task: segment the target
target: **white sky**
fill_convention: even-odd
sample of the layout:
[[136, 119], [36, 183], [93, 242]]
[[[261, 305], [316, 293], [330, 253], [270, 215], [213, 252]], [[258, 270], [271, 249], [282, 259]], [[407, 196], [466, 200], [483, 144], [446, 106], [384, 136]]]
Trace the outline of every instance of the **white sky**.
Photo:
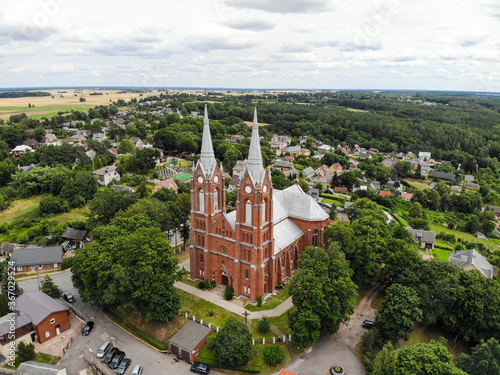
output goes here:
[[2, 0], [0, 8], [0, 87], [73, 86], [124, 86], [339, 89], [416, 89], [500, 91], [500, 0], [190, 0], [144, 0], [140, 1], [88, 0]]

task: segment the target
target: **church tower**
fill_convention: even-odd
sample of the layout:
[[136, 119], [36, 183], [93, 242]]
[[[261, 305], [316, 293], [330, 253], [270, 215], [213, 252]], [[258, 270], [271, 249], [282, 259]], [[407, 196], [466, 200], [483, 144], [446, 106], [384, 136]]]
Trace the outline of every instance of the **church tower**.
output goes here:
[[236, 221], [235, 228], [239, 257], [238, 264], [240, 277], [235, 279], [233, 287], [236, 295], [242, 294], [249, 296], [251, 301], [256, 301], [258, 297], [273, 291], [275, 282], [273, 278], [273, 230], [272, 223], [273, 211], [271, 178], [264, 168], [262, 158], [256, 108], [255, 107], [251, 139], [246, 170], [242, 173], [238, 189], [236, 205]]
[[191, 234], [190, 257], [190, 272], [191, 278], [200, 278], [204, 280], [212, 280], [210, 249], [210, 242], [212, 239], [209, 234], [210, 229], [215, 221], [226, 211], [225, 183], [222, 173], [222, 168], [217, 165], [213, 148], [207, 109], [205, 104], [203, 135], [201, 151], [201, 156], [194, 169], [191, 184]]

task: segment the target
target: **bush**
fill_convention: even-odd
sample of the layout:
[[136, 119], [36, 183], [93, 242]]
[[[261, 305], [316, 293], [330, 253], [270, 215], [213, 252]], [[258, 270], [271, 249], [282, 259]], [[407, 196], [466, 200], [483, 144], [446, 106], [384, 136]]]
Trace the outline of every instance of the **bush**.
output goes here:
[[224, 297], [228, 301], [232, 299], [234, 295], [234, 291], [232, 287], [230, 285], [226, 285], [226, 287]]
[[204, 290], [205, 288], [205, 282], [203, 281], [199, 281], [198, 286], [199, 289]]
[[279, 346], [269, 346], [271, 347], [266, 347], [263, 349], [262, 356], [265, 363], [271, 366], [275, 366], [283, 361], [284, 357], [284, 353], [283, 352]]
[[270, 331], [270, 322], [268, 318], [264, 316], [261, 320], [258, 321], [258, 327], [257, 325], [258, 331], [259, 333], [264, 334]]
[[17, 347], [17, 359], [20, 363], [33, 360], [35, 357], [35, 348], [33, 344], [26, 344], [23, 342], [19, 342], [18, 346]]
[[262, 296], [259, 296], [257, 300], [257, 307], [261, 307], [262, 305]]
[[62, 261], [61, 266], [61, 270], [64, 270], [72, 267], [74, 259], [74, 257], [69, 257], [67, 258], [63, 258]]
[[39, 204], [39, 212], [41, 216], [46, 216], [55, 214], [69, 211], [69, 204], [60, 198], [51, 195], [47, 195], [42, 198]]
[[275, 289], [278, 290], [282, 290], [284, 287], [285, 286], [281, 283], [276, 283], [275, 285]]

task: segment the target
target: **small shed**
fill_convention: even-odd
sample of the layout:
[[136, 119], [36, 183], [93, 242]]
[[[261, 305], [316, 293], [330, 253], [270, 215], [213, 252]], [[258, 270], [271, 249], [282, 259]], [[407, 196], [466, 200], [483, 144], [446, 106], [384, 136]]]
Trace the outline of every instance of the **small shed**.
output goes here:
[[73, 246], [71, 247], [79, 248], [83, 247], [84, 244], [88, 242], [86, 238], [87, 234], [87, 230], [82, 230], [74, 229], [70, 227], [67, 227], [66, 231], [62, 234], [62, 238], [67, 241], [63, 245], [64, 251], [68, 250], [68, 246]]
[[168, 348], [170, 352], [190, 363], [194, 363], [197, 355], [198, 355], [206, 340], [211, 333], [212, 329], [193, 321], [188, 321], [168, 342]]

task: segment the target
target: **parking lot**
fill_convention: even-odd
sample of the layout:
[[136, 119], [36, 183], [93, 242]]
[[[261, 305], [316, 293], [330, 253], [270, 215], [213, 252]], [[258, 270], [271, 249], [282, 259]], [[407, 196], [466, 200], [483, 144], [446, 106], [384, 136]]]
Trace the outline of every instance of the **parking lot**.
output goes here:
[[[106, 374], [117, 374], [95, 357], [100, 346], [106, 341], [111, 341], [113, 345], [126, 352], [126, 357], [133, 361], [125, 373], [130, 375], [135, 364], [140, 364], [144, 367], [143, 374], [170, 374], [174, 375], [181, 374], [189, 374], [190, 365], [185, 361], [176, 362], [173, 355], [161, 353], [140, 341], [116, 325], [104, 315], [97, 311], [81, 300], [76, 289], [72, 285], [70, 271], [65, 271], [51, 276], [55, 283], [62, 288], [63, 292], [69, 292], [75, 296], [76, 301], [73, 305], [95, 323], [94, 330], [87, 336], [78, 335], [62, 359], [59, 364], [66, 367], [68, 375], [86, 375], [87, 362], [97, 361]], [[38, 281], [34, 280], [22, 281], [18, 284], [26, 291], [38, 291]]]

